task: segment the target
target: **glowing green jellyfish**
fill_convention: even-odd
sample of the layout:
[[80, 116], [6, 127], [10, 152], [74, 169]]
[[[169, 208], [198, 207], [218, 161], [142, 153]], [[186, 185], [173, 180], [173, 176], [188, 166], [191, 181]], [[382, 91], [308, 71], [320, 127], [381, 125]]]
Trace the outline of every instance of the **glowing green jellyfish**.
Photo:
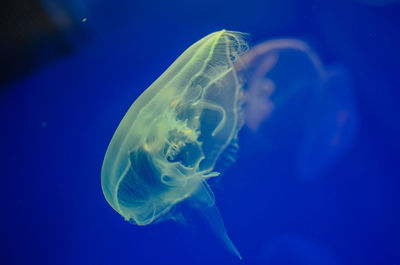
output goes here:
[[114, 134], [105, 156], [101, 174], [103, 192], [110, 205], [127, 220], [139, 225], [146, 225], [169, 218], [175, 219], [173, 207], [189, 198], [192, 205], [200, 209], [203, 214], [230, 251], [239, 257], [240, 255], [227, 235], [222, 219], [215, 205], [213, 194], [206, 179], [217, 176], [221, 173], [214, 171], [214, 167], [226, 147], [236, 140], [238, 132], [243, 124], [243, 114], [241, 110], [242, 93], [240, 80], [233, 65], [248, 48], [242, 33], [223, 30], [208, 35], [191, 46], [133, 103]]

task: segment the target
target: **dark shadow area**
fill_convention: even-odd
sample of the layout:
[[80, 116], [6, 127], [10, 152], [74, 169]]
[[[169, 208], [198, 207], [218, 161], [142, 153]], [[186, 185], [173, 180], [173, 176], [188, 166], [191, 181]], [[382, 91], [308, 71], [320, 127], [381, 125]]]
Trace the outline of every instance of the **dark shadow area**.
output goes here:
[[[79, 21], [74, 13], [74, 9], [67, 7], [59, 1], [21, 0], [0, 1], [0, 90], [3, 90], [5, 85], [26, 75], [35, 69], [49, 64], [61, 57], [69, 55], [76, 49], [77, 41], [87, 41], [89, 38], [88, 30], [85, 29], [83, 21]], [[57, 16], [51, 15], [56, 12]]]

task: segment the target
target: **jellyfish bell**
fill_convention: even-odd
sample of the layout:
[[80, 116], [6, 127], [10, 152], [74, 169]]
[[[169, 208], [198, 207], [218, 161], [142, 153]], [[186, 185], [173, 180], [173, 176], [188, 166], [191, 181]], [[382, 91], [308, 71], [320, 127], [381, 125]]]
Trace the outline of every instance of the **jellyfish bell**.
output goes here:
[[241, 258], [239, 253], [227, 235], [221, 216], [215, 204], [213, 193], [206, 180], [217, 176], [221, 173], [213, 169], [227, 145], [234, 142], [243, 123], [243, 113], [241, 108], [242, 84], [233, 65], [247, 49], [247, 45], [243, 38], [245, 34], [224, 30], [208, 35], [188, 48], [131, 106], [120, 123], [108, 147], [102, 167], [101, 178], [103, 192], [109, 204], [125, 219], [137, 225], [146, 225], [167, 219], [174, 219], [176, 205], [184, 201], [190, 201], [192, 206], [198, 208], [202, 214], [229, 251]]

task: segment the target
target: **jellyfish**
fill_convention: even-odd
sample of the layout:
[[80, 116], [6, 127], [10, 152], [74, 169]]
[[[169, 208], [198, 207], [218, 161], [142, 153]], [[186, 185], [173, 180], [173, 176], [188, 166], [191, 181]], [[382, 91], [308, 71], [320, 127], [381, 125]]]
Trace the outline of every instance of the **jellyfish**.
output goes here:
[[280, 149], [295, 155], [293, 164], [297, 175], [299, 179], [306, 180], [312, 179], [319, 175], [343, 154], [347, 151], [354, 141], [358, 126], [357, 111], [353, 93], [353, 87], [349, 71], [341, 64], [325, 66], [308, 44], [301, 40], [295, 39], [274, 39], [262, 43], [250, 49], [242, 58], [237, 68], [237, 72], [244, 72], [246, 76], [246, 81], [244, 85], [244, 101], [245, 124], [253, 132], [260, 132], [267, 146], [264, 151]]
[[148, 88], [138, 98], [129, 109], [120, 123], [106, 151], [101, 173], [101, 182], [104, 195], [109, 204], [126, 220], [137, 225], [146, 225], [169, 219], [176, 219], [179, 204], [184, 201], [199, 210], [204, 218], [229, 251], [241, 259], [240, 254], [228, 236], [222, 218], [216, 205], [213, 193], [207, 181], [221, 174], [213, 168], [219, 159], [224, 157], [224, 149], [237, 142], [238, 133], [244, 122], [242, 106], [243, 95], [242, 90], [242, 81], [238, 74], [235, 66], [248, 48], [244, 33], [222, 30], [208, 35], [192, 45]]

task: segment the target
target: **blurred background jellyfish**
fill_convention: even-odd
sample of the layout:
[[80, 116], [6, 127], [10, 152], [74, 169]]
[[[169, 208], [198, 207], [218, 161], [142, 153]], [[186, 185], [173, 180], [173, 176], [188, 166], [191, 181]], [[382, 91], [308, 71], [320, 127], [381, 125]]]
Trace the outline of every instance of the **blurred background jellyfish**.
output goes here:
[[338, 265], [340, 264], [334, 254], [327, 248], [319, 242], [315, 240], [295, 235], [281, 235], [265, 243], [261, 246], [257, 264], [260, 265]]
[[303, 141], [300, 144], [296, 165], [299, 176], [303, 179], [313, 178], [331, 166], [332, 163], [342, 155], [346, 153], [351, 146], [357, 133], [358, 127], [358, 116], [353, 93], [353, 86], [349, 74], [345, 68], [339, 66], [331, 67], [326, 73], [326, 77], [320, 89], [316, 91], [314, 100], [308, 111]]
[[246, 126], [252, 131], [263, 137], [269, 145], [266, 149], [267, 153], [277, 149], [287, 149], [291, 153], [297, 153], [295, 160], [297, 175], [303, 179], [309, 179], [315, 177], [325, 169], [351, 146], [357, 130], [357, 113], [354, 100], [351, 79], [346, 69], [340, 65], [325, 67], [315, 53], [305, 42], [295, 39], [274, 39], [260, 44], [254, 47], [244, 56], [238, 69], [243, 70], [243, 75], [246, 79], [245, 96], [245, 114]]

